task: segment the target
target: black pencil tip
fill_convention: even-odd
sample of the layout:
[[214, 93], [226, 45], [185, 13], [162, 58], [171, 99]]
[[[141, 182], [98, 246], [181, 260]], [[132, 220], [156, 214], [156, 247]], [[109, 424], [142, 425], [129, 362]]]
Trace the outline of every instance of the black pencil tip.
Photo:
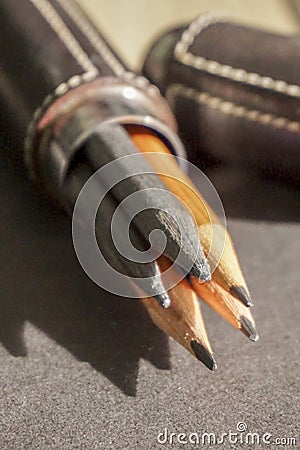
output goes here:
[[217, 366], [213, 356], [202, 344], [197, 341], [193, 340], [192, 342], [191, 340], [191, 347], [194, 353], [198, 360], [202, 362], [208, 368], [213, 371], [216, 370]]
[[245, 288], [241, 286], [232, 286], [230, 289], [230, 293], [239, 300], [246, 306], [249, 307], [253, 306], [253, 303], [251, 298], [249, 294]]
[[153, 297], [158, 303], [161, 307], [166, 308], [167, 308], [170, 306], [171, 302], [171, 300], [169, 296], [166, 292], [163, 292], [163, 293], [155, 295]]
[[256, 342], [259, 338], [259, 336], [257, 332], [254, 324], [249, 319], [244, 316], [243, 315], [240, 319], [241, 326], [241, 330], [251, 341]]

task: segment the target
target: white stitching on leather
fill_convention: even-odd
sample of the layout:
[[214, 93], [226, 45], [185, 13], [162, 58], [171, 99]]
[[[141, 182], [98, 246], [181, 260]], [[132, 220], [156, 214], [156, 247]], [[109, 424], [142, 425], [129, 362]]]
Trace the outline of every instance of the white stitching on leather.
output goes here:
[[79, 64], [85, 71], [93, 73], [97, 73], [98, 71], [88, 56], [81, 47], [76, 39], [64, 23], [60, 16], [55, 10], [51, 4], [46, 0], [30, 0], [47, 21], [52, 28], [57, 34], [62, 41], [63, 41], [67, 48]]
[[118, 60], [102, 38], [91, 25], [76, 3], [69, 0], [56, 0], [77, 26], [82, 31], [98, 53], [102, 56], [104, 60], [118, 78], [134, 83], [138, 87], [142, 89], [146, 89], [150, 94], [155, 95], [159, 93], [158, 89], [149, 82], [145, 77], [137, 75], [132, 72], [126, 70], [122, 64]]
[[[74, 75], [68, 80], [57, 86], [53, 92], [47, 95], [41, 104], [36, 110], [28, 127], [24, 143], [25, 149], [25, 160], [29, 168], [30, 166], [29, 161], [31, 157], [31, 148], [33, 143], [35, 132], [35, 128], [42, 116], [53, 101], [64, 95], [72, 89], [79, 86], [84, 83], [91, 81], [99, 75], [99, 71], [82, 48], [74, 36], [64, 23], [59, 15], [50, 3], [46, 0], [30, 0], [40, 13], [47, 21], [63, 42], [79, 64], [86, 72], [78, 75]], [[149, 94], [156, 95], [160, 92], [155, 86], [151, 85], [147, 79], [126, 70], [113, 54], [105, 43], [93, 28], [89, 26], [88, 22], [78, 9], [66, 0], [56, 0], [75, 23], [76, 23], [115, 74], [123, 79], [131, 82], [139, 88], [148, 90]]]
[[105, 42], [90, 24], [76, 4], [67, 0], [56, 0], [74, 22], [78, 25], [79, 29], [83, 32], [97, 51], [103, 58], [107, 64], [113, 71], [117, 76], [122, 76], [126, 70], [123, 66], [114, 55]]
[[194, 41], [199, 34], [213, 24], [227, 22], [223, 16], [214, 14], [204, 14], [191, 23], [188, 29], [183, 32], [180, 39], [175, 48], [174, 53], [175, 59], [183, 64], [213, 75], [219, 76], [230, 80], [244, 83], [252, 86], [287, 95], [294, 98], [300, 98], [300, 85], [290, 84], [282, 80], [277, 80], [270, 77], [247, 71], [240, 68], [235, 68], [229, 65], [222, 64], [214, 60], [209, 60], [203, 57], [192, 54], [189, 50]]
[[191, 46], [196, 38], [206, 29], [210, 26], [214, 24], [221, 23], [226, 21], [226, 20], [223, 14], [207, 13], [201, 15], [190, 24], [188, 28], [184, 30], [174, 50], [174, 56], [181, 61], [181, 59], [187, 58], [188, 60], [190, 54], [194, 59], [195, 56], [187, 52]]
[[29, 162], [31, 157], [31, 151], [35, 133], [35, 127], [50, 104], [58, 98], [64, 95], [72, 89], [84, 83], [91, 81], [96, 78], [98, 74], [98, 70], [84, 51], [74, 36], [67, 27], [59, 15], [50, 3], [46, 0], [30, 0], [35, 7], [46, 20], [62, 41], [78, 63], [85, 71], [83, 74], [74, 75], [68, 80], [56, 87], [55, 90], [46, 96], [39, 107], [35, 111], [27, 129], [24, 143], [25, 151], [25, 161], [27, 164], [27, 168], [31, 166]]
[[178, 84], [174, 84], [167, 89], [166, 96], [169, 102], [174, 105], [175, 100], [178, 95], [191, 99], [202, 105], [207, 106], [223, 114], [233, 117], [247, 120], [252, 122], [274, 127], [277, 129], [282, 129], [294, 133], [300, 133], [300, 123], [296, 121], [292, 121], [285, 117], [268, 113], [255, 109], [250, 109], [246, 107], [224, 99], [220, 97], [210, 95], [209, 93], [200, 91]]

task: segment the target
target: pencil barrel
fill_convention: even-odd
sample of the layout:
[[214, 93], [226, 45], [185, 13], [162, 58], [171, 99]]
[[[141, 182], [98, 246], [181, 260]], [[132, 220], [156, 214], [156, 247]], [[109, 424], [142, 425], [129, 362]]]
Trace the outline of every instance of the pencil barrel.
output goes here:
[[282, 36], [228, 22], [223, 18], [206, 13], [188, 26], [172, 30], [160, 38], [153, 46], [146, 57], [144, 65], [144, 74], [159, 87], [168, 100], [180, 126], [180, 133], [187, 147], [188, 157], [198, 165], [206, 157], [262, 170], [267, 173], [292, 177], [300, 177], [299, 137], [300, 131], [299, 119], [300, 81], [299, 73], [300, 47], [299, 36]]

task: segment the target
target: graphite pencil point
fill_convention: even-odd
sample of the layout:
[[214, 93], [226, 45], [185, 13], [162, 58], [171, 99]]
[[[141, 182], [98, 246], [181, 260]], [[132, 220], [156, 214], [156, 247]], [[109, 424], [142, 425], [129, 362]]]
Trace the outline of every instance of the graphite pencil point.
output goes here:
[[240, 319], [241, 326], [241, 330], [251, 341], [256, 342], [259, 338], [259, 336], [256, 330], [254, 323], [252, 323], [249, 319], [244, 316], [243, 315]]
[[[197, 264], [195, 262], [194, 266], [191, 271], [191, 275], [192, 275], [197, 278], [198, 278], [199, 283], [211, 281], [211, 274], [210, 267], [207, 261], [201, 262], [203, 263]], [[199, 264], [199, 268], [198, 266]]]
[[157, 301], [159, 305], [166, 309], [167, 308], [170, 306], [171, 302], [171, 300], [167, 292], [162, 293], [157, 295], [154, 295], [153, 298]]
[[231, 286], [230, 291], [231, 294], [236, 298], [242, 302], [245, 306], [249, 307], [253, 306], [253, 303], [249, 293], [247, 291], [243, 286]]
[[217, 369], [217, 365], [213, 356], [202, 344], [192, 339], [191, 343], [191, 347], [194, 353], [198, 360], [202, 362], [206, 367], [213, 371]]

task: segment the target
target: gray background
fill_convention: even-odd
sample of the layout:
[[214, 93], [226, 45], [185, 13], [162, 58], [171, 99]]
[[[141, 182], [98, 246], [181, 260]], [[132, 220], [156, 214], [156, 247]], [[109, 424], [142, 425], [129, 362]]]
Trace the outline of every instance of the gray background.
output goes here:
[[[299, 390], [299, 279], [300, 223], [299, 192], [260, 181], [252, 175], [248, 177], [228, 169], [216, 170], [211, 177], [223, 198], [231, 230], [255, 303], [254, 311], [261, 340], [254, 345], [207, 308], [203, 308], [207, 326], [219, 368], [214, 374], [210, 372], [176, 343], [170, 340], [153, 325], [140, 304], [108, 295], [95, 286], [82, 271], [72, 249], [69, 220], [42, 200], [5, 157], [2, 152], [0, 160], [0, 233], [1, 237], [0, 268], [1, 291], [0, 304], [0, 449], [136, 449], [179, 448], [179, 444], [159, 446], [156, 437], [166, 426], [170, 432], [213, 432], [217, 434], [235, 430], [238, 422], [246, 422], [250, 432], [271, 433], [274, 437], [296, 437], [299, 420], [297, 394]], [[268, 448], [225, 444], [210, 448]]]

